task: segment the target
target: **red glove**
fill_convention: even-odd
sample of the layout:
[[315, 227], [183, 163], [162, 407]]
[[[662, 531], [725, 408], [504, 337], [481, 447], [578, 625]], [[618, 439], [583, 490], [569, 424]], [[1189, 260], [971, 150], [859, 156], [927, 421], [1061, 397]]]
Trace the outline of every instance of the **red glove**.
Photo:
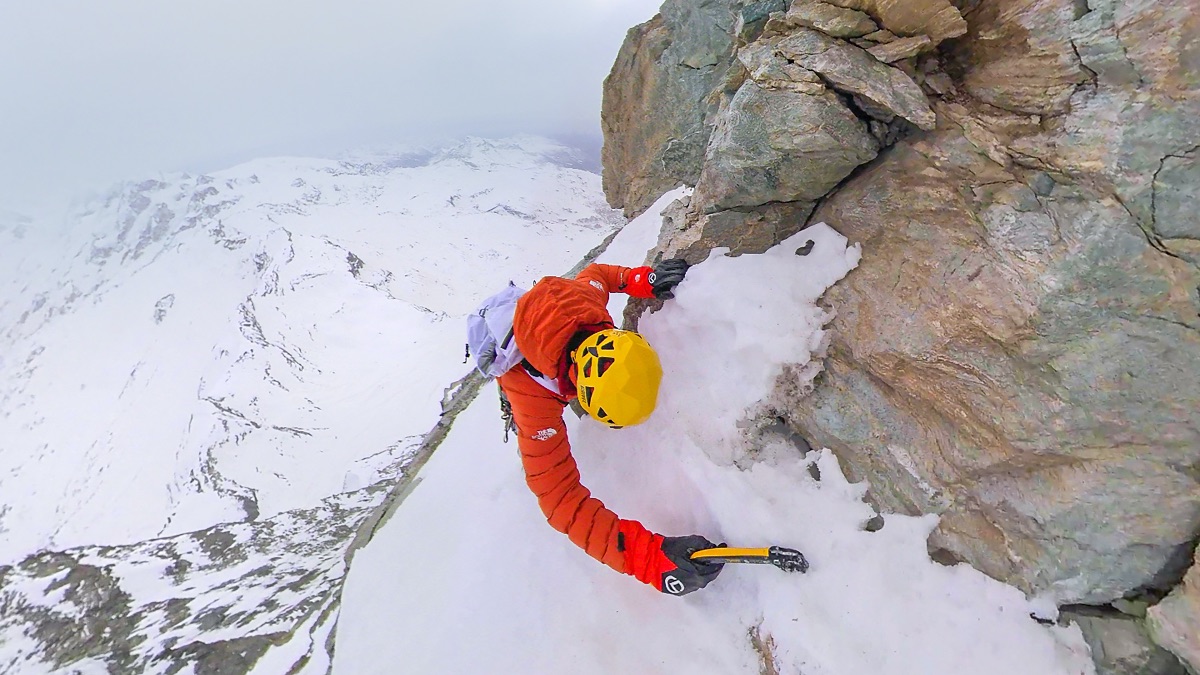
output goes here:
[[689, 556], [696, 551], [717, 546], [702, 536], [666, 537], [652, 533], [636, 521], [620, 520], [618, 546], [624, 552], [627, 573], [662, 592], [677, 595], [683, 595], [701, 589], [717, 577], [724, 565], [692, 561]]
[[666, 300], [674, 297], [673, 288], [683, 280], [689, 266], [684, 259], [671, 259], [660, 262], [656, 267], [645, 266], [630, 269], [629, 278], [624, 289], [627, 294], [633, 297], [648, 299], [656, 298]]
[[629, 296], [637, 298], [650, 299], [654, 298], [653, 287], [648, 279], [654, 270], [649, 266], [630, 268], [624, 290]]

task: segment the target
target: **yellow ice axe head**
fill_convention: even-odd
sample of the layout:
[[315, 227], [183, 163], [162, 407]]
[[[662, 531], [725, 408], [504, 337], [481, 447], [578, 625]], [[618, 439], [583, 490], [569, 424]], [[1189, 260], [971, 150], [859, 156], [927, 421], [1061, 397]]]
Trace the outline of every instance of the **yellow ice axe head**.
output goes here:
[[771, 564], [785, 571], [805, 573], [810, 565], [801, 552], [793, 549], [776, 546], [757, 548], [738, 548], [721, 546], [697, 551], [690, 556], [692, 560], [709, 563], [736, 563]]

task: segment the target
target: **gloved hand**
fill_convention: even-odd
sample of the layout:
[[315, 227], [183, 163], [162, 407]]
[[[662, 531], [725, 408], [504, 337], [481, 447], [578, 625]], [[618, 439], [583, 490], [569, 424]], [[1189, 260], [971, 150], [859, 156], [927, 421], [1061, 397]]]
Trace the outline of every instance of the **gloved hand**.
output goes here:
[[692, 552], [717, 546], [703, 536], [665, 537], [650, 532], [635, 521], [621, 521], [619, 530], [628, 573], [662, 592], [677, 595], [684, 595], [703, 588], [717, 577], [723, 567], [721, 563], [709, 563], [689, 560]]
[[670, 299], [674, 297], [673, 290], [684, 278], [689, 266], [684, 259], [670, 259], [661, 262], [655, 266], [649, 276], [648, 281], [652, 287], [655, 298], [660, 299]]
[[714, 543], [699, 535], [680, 537], [665, 537], [661, 545], [662, 555], [674, 564], [674, 569], [664, 571], [659, 590], [677, 595], [683, 595], [703, 588], [717, 577], [723, 567], [723, 563], [710, 563], [690, 560], [690, 555], [696, 551], [716, 547]]
[[646, 266], [630, 269], [630, 279], [626, 285], [626, 292], [633, 297], [643, 298], [670, 299], [674, 297], [673, 289], [683, 280], [689, 265], [684, 259], [670, 259], [658, 263], [655, 267]]

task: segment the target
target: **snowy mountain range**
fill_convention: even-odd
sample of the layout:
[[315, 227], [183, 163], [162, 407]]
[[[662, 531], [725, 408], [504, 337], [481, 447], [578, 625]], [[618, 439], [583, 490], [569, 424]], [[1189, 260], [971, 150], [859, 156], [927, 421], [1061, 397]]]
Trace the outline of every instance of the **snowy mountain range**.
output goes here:
[[210, 175], [173, 177], [126, 184], [58, 227], [10, 217], [2, 221], [0, 255], [0, 471], [0, 564], [40, 549], [132, 543], [230, 522], [267, 518], [379, 480], [397, 465], [437, 418], [444, 387], [464, 373], [461, 318], [478, 298], [514, 278], [527, 282], [552, 271], [564, 271], [624, 220], [604, 204], [597, 175], [574, 169], [571, 149], [541, 139], [525, 137], [503, 141], [473, 139], [428, 155], [358, 157], [353, 160], [275, 159], [256, 161]]

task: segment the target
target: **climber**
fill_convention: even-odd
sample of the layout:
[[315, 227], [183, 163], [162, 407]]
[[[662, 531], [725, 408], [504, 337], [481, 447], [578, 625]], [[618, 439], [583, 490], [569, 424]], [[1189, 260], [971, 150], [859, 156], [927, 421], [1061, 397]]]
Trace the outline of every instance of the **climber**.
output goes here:
[[671, 259], [652, 267], [630, 268], [598, 264], [589, 265], [573, 280], [546, 276], [518, 299], [512, 321], [512, 334], [524, 360], [497, 378], [510, 405], [526, 479], [549, 523], [594, 558], [665, 593], [681, 595], [703, 588], [720, 574], [721, 564], [690, 561], [691, 552], [715, 546], [703, 536], [666, 537], [650, 532], [637, 521], [620, 519], [581, 484], [562, 418], [564, 407], [577, 396], [580, 404], [593, 418], [615, 429], [641, 423], [653, 413], [662, 372], [658, 356], [646, 340], [636, 332], [617, 330], [606, 308], [610, 292], [619, 291], [640, 299], [670, 299], [689, 268], [684, 260]]

